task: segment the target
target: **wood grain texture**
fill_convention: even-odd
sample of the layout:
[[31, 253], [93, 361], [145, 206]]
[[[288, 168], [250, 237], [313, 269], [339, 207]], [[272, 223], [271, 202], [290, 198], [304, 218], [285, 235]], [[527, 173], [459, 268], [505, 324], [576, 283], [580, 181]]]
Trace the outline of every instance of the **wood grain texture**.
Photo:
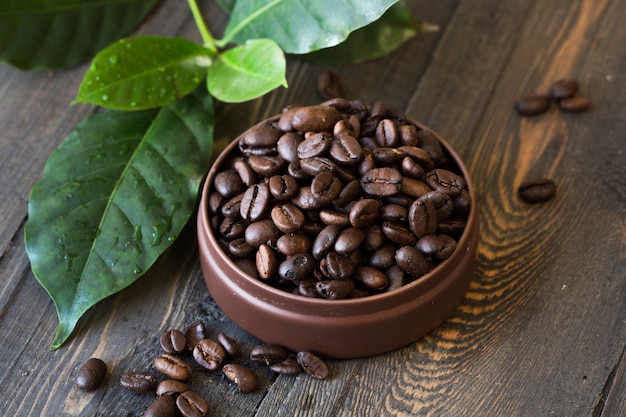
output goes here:
[[[278, 90], [256, 101], [235, 105], [217, 104], [217, 139], [228, 140], [252, 124], [280, 111], [288, 103], [317, 104], [316, 75], [327, 67], [341, 75], [349, 98], [384, 102], [431, 126], [450, 141], [465, 161], [477, 189], [481, 226], [477, 269], [464, 303], [442, 326], [423, 339], [388, 354], [359, 360], [329, 361], [332, 378], [322, 382], [306, 376], [277, 376], [263, 366], [242, 362], [257, 369], [262, 387], [255, 393], [241, 394], [219, 373], [195, 372], [190, 384], [210, 402], [210, 416], [576, 416], [611, 417], [625, 414], [626, 280], [626, 169], [624, 164], [626, 89], [626, 0], [510, 0], [447, 0], [438, 2], [408, 1], [413, 14], [441, 27], [440, 32], [421, 34], [384, 59], [357, 66], [324, 67], [290, 56], [287, 76], [290, 88]], [[117, 384], [122, 373], [133, 370], [154, 370], [153, 360], [160, 352], [158, 336], [169, 328], [183, 329], [198, 319], [206, 324], [213, 339], [222, 331], [238, 341], [245, 356], [259, 341], [231, 323], [207, 294], [199, 267], [193, 221], [160, 261], [131, 287], [102, 302], [86, 314], [69, 343], [53, 353], [47, 350], [57, 323], [54, 306], [31, 274], [22, 238], [29, 190], [40, 175], [47, 156], [77, 123], [95, 110], [92, 106], [70, 106], [87, 64], [64, 71], [27, 73], [0, 66], [0, 364], [0, 408], [6, 416], [140, 416], [154, 397], [123, 391]], [[564, 114], [553, 107], [546, 115], [522, 119], [513, 109], [513, 100], [522, 94], [545, 91], [555, 80], [574, 76], [593, 103], [588, 113]], [[184, 1], [167, 0], [138, 32], [177, 35], [200, 40]], [[544, 205], [528, 205], [517, 199], [515, 189], [525, 178], [552, 177], [558, 185], [557, 197]], [[100, 357], [110, 366], [106, 384], [94, 393], [81, 393], [72, 386], [80, 365], [92, 356]], [[218, 34], [226, 19], [213, 2], [205, 2], [203, 11]]]

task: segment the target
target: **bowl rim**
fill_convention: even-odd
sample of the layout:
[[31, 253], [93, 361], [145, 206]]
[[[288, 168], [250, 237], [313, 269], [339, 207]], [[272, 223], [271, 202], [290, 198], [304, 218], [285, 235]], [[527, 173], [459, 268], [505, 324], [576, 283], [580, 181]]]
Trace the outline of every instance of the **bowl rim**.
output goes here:
[[445, 280], [446, 276], [441, 276], [442, 271], [452, 267], [457, 263], [458, 259], [463, 257], [470, 246], [473, 235], [470, 230], [469, 224], [474, 221], [478, 222], [476, 198], [474, 186], [466, 166], [454, 148], [434, 130], [408, 116], [406, 120], [415, 125], [420, 129], [432, 132], [444, 148], [446, 153], [451, 157], [466, 182], [471, 201], [470, 209], [467, 215], [467, 223], [463, 232], [457, 242], [457, 247], [453, 254], [422, 276], [411, 282], [395, 290], [370, 295], [362, 297], [343, 299], [331, 299], [308, 297], [292, 293], [275, 287], [257, 278], [251, 276], [244, 271], [227, 255], [219, 244], [210, 224], [210, 218], [207, 204], [213, 181], [217, 173], [218, 169], [236, 148], [241, 137], [244, 133], [256, 126], [276, 120], [279, 114], [265, 119], [247, 129], [234, 139], [224, 148], [213, 162], [203, 183], [200, 204], [198, 212], [198, 225], [201, 238], [208, 238], [208, 245], [217, 248], [223, 259], [242, 279], [256, 291], [267, 294], [266, 298], [271, 299], [273, 304], [291, 304], [296, 303], [313, 308], [349, 308], [354, 305], [362, 308], [363, 304], [382, 303], [386, 304], [395, 299], [405, 297], [415, 298], [427, 293]]

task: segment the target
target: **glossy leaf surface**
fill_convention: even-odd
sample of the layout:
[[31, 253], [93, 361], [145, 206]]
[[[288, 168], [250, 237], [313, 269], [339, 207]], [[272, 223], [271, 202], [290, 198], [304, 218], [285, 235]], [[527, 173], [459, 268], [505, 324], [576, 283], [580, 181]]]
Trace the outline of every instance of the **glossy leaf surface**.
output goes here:
[[274, 41], [267, 39], [257, 39], [248, 41], [244, 44], [233, 48], [219, 55], [208, 71], [208, 90], [216, 98], [225, 102], [241, 102], [256, 98], [272, 90], [281, 85], [287, 87], [287, 82], [285, 77], [286, 63], [283, 51]]
[[194, 210], [201, 181], [208, 168], [211, 155], [213, 128], [213, 111], [210, 96], [193, 94], [180, 101], [157, 111], [126, 112], [108, 111], [91, 117], [80, 124], [51, 155], [46, 164], [42, 178], [33, 187], [29, 202], [29, 216], [25, 228], [26, 247], [34, 275], [55, 302], [59, 323], [51, 348], [57, 348], [69, 337], [80, 317], [97, 302], [125, 288], [141, 276], [176, 238]]
[[287, 53], [302, 54], [336, 45], [346, 39], [351, 32], [376, 20], [398, 0], [319, 0], [304, 2], [297, 0], [247, 0], [236, 2], [222, 40], [223, 44], [230, 42], [242, 43], [249, 39], [268, 38], [275, 40]]
[[114, 41], [126, 35], [143, 20], [160, 0], [0, 0], [0, 61], [8, 63], [21, 69], [31, 70], [45, 68], [58, 68], [70, 66], [90, 59], [100, 50]]
[[195, 90], [202, 81], [211, 62], [209, 51], [201, 45], [183, 38], [146, 35], [119, 40], [98, 53], [82, 81], [76, 102], [88, 103], [119, 110], [138, 110], [159, 107], [172, 103]]

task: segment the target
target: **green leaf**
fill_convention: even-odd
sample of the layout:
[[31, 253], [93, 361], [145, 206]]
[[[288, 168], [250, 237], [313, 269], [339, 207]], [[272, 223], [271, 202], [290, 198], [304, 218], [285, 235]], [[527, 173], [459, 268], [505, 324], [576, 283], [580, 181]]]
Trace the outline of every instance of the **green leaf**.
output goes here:
[[224, 12], [229, 13], [233, 10], [236, 0], [216, 0], [216, 2]]
[[160, 0], [0, 0], [0, 62], [6, 62], [21, 69], [30, 70], [46, 68], [60, 68], [76, 64], [91, 58], [102, 48], [127, 34], [141, 22]]
[[97, 54], [91, 66], [85, 75], [78, 92], [77, 102], [94, 104], [117, 110], [138, 110], [159, 107], [172, 103], [195, 90], [202, 81], [211, 62], [210, 52], [201, 45], [183, 38], [146, 35], [117, 41]]
[[400, 1], [393, 6], [377, 21], [350, 34], [346, 41], [334, 47], [313, 52], [305, 57], [312, 61], [328, 65], [337, 65], [356, 64], [381, 57], [391, 52], [421, 31], [421, 23], [412, 16], [404, 1]]
[[207, 81], [209, 92], [216, 98], [225, 102], [241, 102], [257, 98], [281, 85], [288, 86], [285, 76], [286, 68], [286, 61], [282, 50], [274, 41], [267, 39], [248, 40], [245, 44], [233, 48], [219, 55], [209, 69]]
[[213, 110], [210, 95], [196, 93], [160, 110], [133, 112], [108, 111], [91, 117], [81, 123], [49, 157], [42, 177], [33, 187], [29, 202], [29, 214], [25, 229], [25, 242], [33, 273], [55, 303], [60, 324], [50, 348], [56, 349], [69, 337], [80, 317], [99, 301], [129, 286], [148, 269], [179, 234], [195, 209], [199, 187], [210, 161], [213, 136]]
[[246, 0], [236, 2], [220, 45], [224, 45], [232, 41], [239, 43], [256, 38], [269, 38], [274, 40], [288, 53], [301, 54], [336, 45], [346, 39], [351, 32], [376, 20], [391, 6], [399, 0], [320, 0], [304, 2], [300, 0]]

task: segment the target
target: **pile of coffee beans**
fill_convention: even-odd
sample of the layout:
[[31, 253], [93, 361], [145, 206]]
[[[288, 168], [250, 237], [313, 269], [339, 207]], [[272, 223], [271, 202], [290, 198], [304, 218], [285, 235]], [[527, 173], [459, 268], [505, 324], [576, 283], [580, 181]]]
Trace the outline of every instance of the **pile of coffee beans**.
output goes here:
[[579, 85], [577, 81], [573, 79], [563, 79], [554, 83], [547, 94], [532, 94], [523, 96], [517, 99], [515, 103], [515, 107], [519, 114], [526, 116], [531, 116], [545, 113], [550, 107], [553, 100], [561, 110], [567, 112], [582, 112], [587, 110], [591, 104], [588, 98], [578, 95]]
[[304, 296], [334, 299], [364, 296], [396, 289], [424, 275], [452, 254], [464, 229], [471, 203], [466, 181], [434, 133], [411, 122], [403, 113], [386, 108], [380, 101], [370, 107], [361, 102], [336, 98], [315, 106], [289, 106], [279, 116], [254, 126], [240, 136], [237, 148], [221, 166], [214, 178], [207, 207], [213, 230], [225, 252], [247, 273], [276, 287]]
[[[209, 405], [202, 395], [188, 386], [194, 372], [200, 371], [221, 372], [225, 378], [235, 384], [239, 392], [246, 393], [256, 391], [259, 386], [259, 379], [255, 370], [237, 361], [242, 357], [241, 349], [235, 341], [223, 333], [219, 333], [216, 341], [208, 337], [206, 328], [203, 322], [195, 321], [183, 332], [177, 329], [171, 329], [162, 333], [159, 340], [162, 353], [154, 359], [153, 365], [157, 373], [143, 370], [126, 372], [121, 376], [119, 384], [124, 389], [141, 394], [156, 393], [156, 398], [144, 411], [144, 417], [172, 417], [179, 414], [185, 417], [203, 417], [208, 415]], [[276, 373], [287, 375], [296, 375], [303, 372], [317, 379], [327, 379], [330, 375], [329, 366], [317, 355], [308, 351], [293, 353], [278, 345], [260, 344], [253, 347], [248, 355], [249, 361], [260, 366], [267, 366]], [[77, 388], [84, 391], [94, 391], [104, 382], [107, 371], [106, 364], [99, 358], [90, 358], [78, 371], [75, 382]], [[158, 374], [162, 375], [166, 379], [159, 378]]]

